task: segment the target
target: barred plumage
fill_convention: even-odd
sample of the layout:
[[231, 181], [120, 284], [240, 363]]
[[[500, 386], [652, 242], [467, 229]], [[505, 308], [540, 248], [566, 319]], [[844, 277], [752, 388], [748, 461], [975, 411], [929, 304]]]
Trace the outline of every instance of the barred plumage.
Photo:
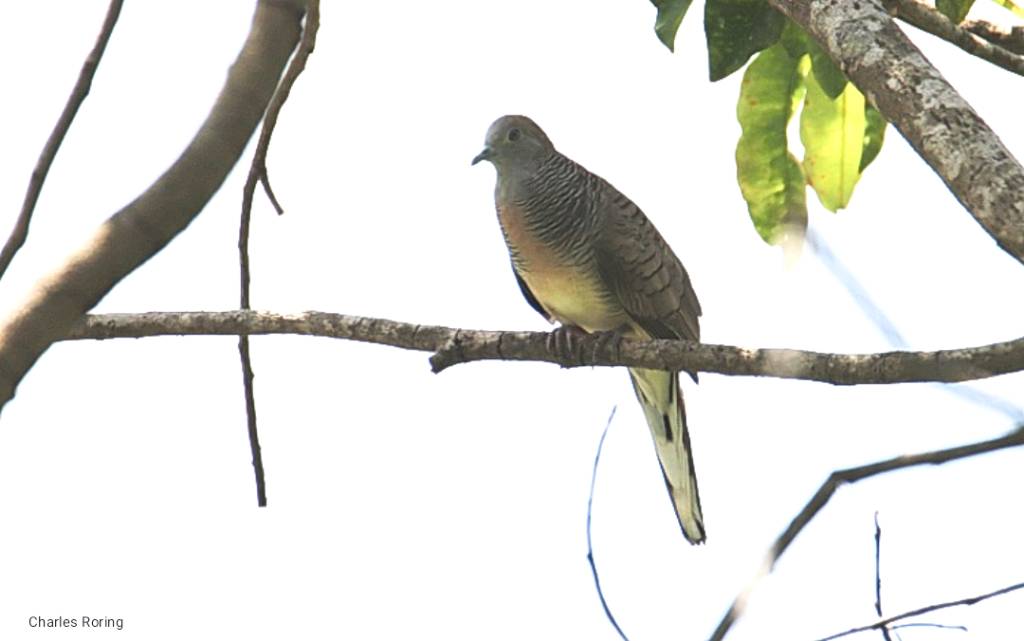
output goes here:
[[[634, 203], [601, 178], [559, 153], [536, 123], [522, 116], [505, 116], [494, 123], [489, 130], [485, 149], [474, 162], [485, 158], [495, 165], [498, 177], [495, 194], [498, 217], [520, 287], [529, 302], [548, 319], [591, 332], [614, 331], [636, 338], [680, 338], [699, 341], [699, 304], [683, 266], [654, 226]], [[630, 368], [630, 377], [653, 438], [662, 470], [684, 536], [692, 543], [704, 542], [705, 534], [685, 415], [677, 372]]]

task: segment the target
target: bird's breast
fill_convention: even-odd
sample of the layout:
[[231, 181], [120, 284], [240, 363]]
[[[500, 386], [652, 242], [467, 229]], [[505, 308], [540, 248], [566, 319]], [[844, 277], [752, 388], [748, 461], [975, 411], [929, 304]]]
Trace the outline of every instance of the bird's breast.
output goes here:
[[564, 324], [575, 325], [589, 332], [613, 330], [627, 322], [626, 314], [601, 278], [593, 259], [585, 256], [568, 257], [566, 251], [541, 238], [527, 225], [522, 212], [512, 207], [501, 207], [497, 213], [516, 271], [545, 310], [556, 320]]

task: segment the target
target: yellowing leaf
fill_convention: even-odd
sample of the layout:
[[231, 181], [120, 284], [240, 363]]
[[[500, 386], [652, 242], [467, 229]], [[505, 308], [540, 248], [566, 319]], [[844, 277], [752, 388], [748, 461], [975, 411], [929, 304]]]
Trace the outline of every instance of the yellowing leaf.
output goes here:
[[1024, 10], [1018, 5], [1011, 0], [994, 0], [995, 3], [999, 5], [1008, 10], [1019, 17], [1024, 17]]
[[788, 152], [787, 159], [785, 182], [785, 202], [786, 210], [781, 220], [774, 239], [774, 243], [782, 246], [788, 264], [792, 266], [799, 257], [806, 232], [808, 218], [806, 204], [806, 179], [800, 164], [792, 154]]
[[851, 82], [834, 100], [828, 97], [813, 74], [808, 74], [805, 79], [807, 90], [801, 117], [800, 133], [805, 152], [803, 167], [808, 182], [814, 189], [822, 205], [831, 211], [846, 207], [860, 175], [861, 159], [865, 144], [865, 134], [866, 122], [864, 97]]
[[777, 245], [807, 225], [804, 178], [800, 166], [788, 152], [786, 129], [803, 88], [803, 76], [806, 70], [799, 57], [791, 57], [783, 43], [779, 43], [764, 50], [750, 63], [744, 75], [737, 107], [737, 117], [742, 128], [742, 134], [736, 148], [737, 179], [755, 229], [766, 242]]

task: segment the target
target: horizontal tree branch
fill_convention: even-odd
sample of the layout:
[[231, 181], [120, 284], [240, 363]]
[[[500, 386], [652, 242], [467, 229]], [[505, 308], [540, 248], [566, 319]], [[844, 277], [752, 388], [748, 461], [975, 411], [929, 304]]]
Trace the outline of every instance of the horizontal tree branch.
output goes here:
[[965, 28], [952, 22], [935, 8], [917, 0], [891, 0], [896, 10], [898, 18], [928, 33], [945, 40], [971, 54], [1013, 73], [1024, 76], [1024, 57]]
[[923, 159], [931, 166], [961, 203], [1006, 252], [1024, 264], [1024, 169], [992, 130], [903, 33], [878, 0], [837, 1], [833, 0], [769, 0], [770, 4], [806, 30], [821, 46], [887, 120], [892, 123]]
[[286, 314], [245, 310], [219, 312], [152, 312], [148, 313], [88, 315], [72, 327], [63, 339], [99, 339], [181, 335], [233, 335], [293, 334], [345, 339], [431, 352], [431, 367], [436, 373], [458, 363], [482, 360], [538, 361], [554, 363], [565, 367], [622, 365], [686, 371], [810, 380], [842, 385], [914, 382], [961, 382], [1024, 370], [1024, 338], [981, 346], [929, 352], [890, 352], [870, 354], [836, 354], [788, 349], [756, 349], [668, 340], [640, 341], [593, 336], [581, 338], [578, 359], [550, 351], [546, 332], [472, 330], [401, 322], [386, 319], [317, 312]]
[[[797, 536], [824, 507], [842, 485], [855, 482], [884, 473], [927, 464], [936, 465], [1013, 447], [1024, 446], [1024, 426], [1019, 425], [1008, 434], [995, 438], [954, 447], [915, 454], [899, 456], [865, 465], [833, 471], [769, 549], [764, 562], [751, 581], [737, 596], [712, 635], [709, 641], [722, 641], [732, 626], [742, 613], [751, 594], [762, 578], [772, 571], [774, 565]], [[924, 613], [931, 610], [921, 609], [908, 616]], [[894, 617], [883, 621], [887, 623], [901, 617]]]

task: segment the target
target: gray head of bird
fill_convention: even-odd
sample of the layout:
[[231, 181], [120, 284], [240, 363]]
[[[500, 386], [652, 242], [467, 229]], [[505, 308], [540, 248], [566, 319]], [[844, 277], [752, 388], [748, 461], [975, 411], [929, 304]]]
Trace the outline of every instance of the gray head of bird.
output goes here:
[[535, 169], [555, 151], [548, 137], [534, 121], [527, 117], [519, 115], [506, 115], [496, 120], [489, 128], [486, 136], [484, 149], [473, 159], [472, 164], [476, 164], [482, 160], [490, 161], [495, 167], [499, 175], [522, 172], [529, 173]]

